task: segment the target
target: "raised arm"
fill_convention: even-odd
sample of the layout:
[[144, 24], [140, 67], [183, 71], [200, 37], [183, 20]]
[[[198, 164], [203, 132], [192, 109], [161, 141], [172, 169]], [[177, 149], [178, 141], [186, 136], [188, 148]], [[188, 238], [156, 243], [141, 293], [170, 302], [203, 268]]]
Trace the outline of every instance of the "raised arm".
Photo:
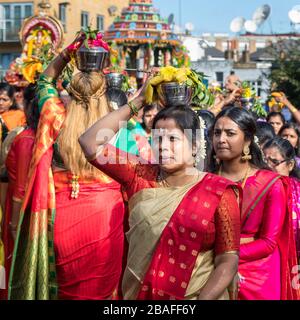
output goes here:
[[68, 63], [70, 62], [72, 53], [74, 53], [82, 44], [86, 36], [82, 33], [80, 33], [73, 42], [60, 53], [48, 66], [42, 74], [43, 75], [47, 77], [49, 77], [55, 80], [56, 80], [63, 70]]
[[78, 49], [82, 43], [84, 39], [84, 35], [80, 34], [74, 41], [74, 42], [62, 51], [48, 66], [41, 75], [37, 83], [38, 87], [39, 109], [41, 110], [46, 100], [54, 97], [58, 97], [58, 93], [56, 87], [56, 81], [59, 76], [68, 63], [70, 62], [72, 53]]
[[289, 101], [285, 95], [281, 96], [283, 97], [277, 97], [276, 100], [284, 104], [289, 110], [290, 111], [297, 122], [299, 125], [300, 123], [300, 111]]
[[121, 128], [121, 124], [128, 121], [133, 115], [138, 113], [138, 112], [143, 106], [145, 98], [144, 97], [144, 93], [147, 83], [129, 100], [130, 101], [119, 109], [112, 112], [108, 114], [104, 117], [99, 120], [84, 133], [79, 137], [79, 142], [85, 155], [89, 159], [94, 158], [102, 149], [101, 147], [112, 139], [119, 130]]

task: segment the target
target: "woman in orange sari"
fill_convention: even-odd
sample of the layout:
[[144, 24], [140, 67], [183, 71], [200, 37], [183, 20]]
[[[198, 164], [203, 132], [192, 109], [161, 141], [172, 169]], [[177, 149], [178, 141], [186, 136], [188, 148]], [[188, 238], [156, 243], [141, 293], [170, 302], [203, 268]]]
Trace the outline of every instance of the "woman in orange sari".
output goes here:
[[129, 199], [130, 229], [127, 235], [129, 246], [127, 265], [123, 280], [123, 294], [125, 299], [181, 300], [186, 299], [223, 299], [228, 298], [227, 288], [233, 279], [237, 270], [239, 245], [239, 209], [233, 184], [225, 179], [198, 171], [196, 167], [198, 151], [202, 149], [197, 138], [197, 132], [200, 128], [198, 116], [187, 106], [167, 108], [159, 112], [154, 119], [153, 128], [157, 129], [153, 132], [154, 152], [158, 163], [140, 163], [136, 156], [118, 149], [107, 143], [118, 131], [120, 122], [128, 120], [130, 116], [137, 113], [144, 103], [143, 92], [131, 102], [100, 120], [81, 136], [79, 140], [86, 156], [92, 164], [119, 182], [126, 188]]
[[25, 113], [21, 110], [19, 110], [16, 104], [15, 99], [15, 92], [14, 88], [10, 85], [6, 83], [0, 83], [0, 110], [1, 132], [1, 136], [2, 142], [6, 137], [7, 133], [13, 129], [19, 126], [23, 126], [26, 122]]
[[241, 239], [239, 269], [240, 282], [239, 299], [244, 300], [299, 300], [299, 290], [292, 286], [294, 268], [297, 264], [295, 245], [293, 233], [292, 218], [288, 211], [287, 190], [285, 180], [278, 175], [269, 170], [263, 160], [262, 153], [255, 139], [256, 126], [254, 118], [248, 111], [240, 108], [231, 107], [224, 110], [217, 116], [213, 129], [213, 146], [214, 150], [211, 160], [211, 172], [218, 172], [220, 176], [240, 184], [243, 189], [241, 224]]
[[26, 120], [27, 124], [19, 134], [13, 139], [8, 152], [5, 163], [8, 174], [8, 188], [6, 196], [5, 211], [3, 225], [3, 233], [2, 237], [5, 249], [5, 260], [6, 282], [6, 290], [0, 290], [0, 295], [1, 299], [7, 299], [7, 291], [8, 279], [12, 258], [14, 243], [16, 237], [17, 227], [22, 201], [24, 197], [28, 171], [32, 156], [32, 152], [34, 144], [35, 134], [39, 119], [37, 99], [33, 100], [35, 96], [35, 91], [33, 87], [28, 87], [24, 91]]
[[79, 47], [85, 39], [79, 38], [51, 62], [38, 81], [38, 90], [40, 117], [29, 174], [29, 179], [19, 221], [19, 228], [15, 246], [9, 289], [10, 299], [52, 299], [93, 300], [112, 299], [117, 291], [122, 269], [123, 245], [124, 234], [123, 229], [124, 207], [120, 185], [102, 172], [92, 167], [85, 159], [77, 139], [89, 126], [109, 112], [108, 104], [105, 96], [106, 88], [105, 76], [97, 72], [86, 73], [80, 72], [73, 76], [69, 86], [70, 100], [66, 108], [58, 96], [55, 84], [56, 79], [70, 60], [71, 51]]

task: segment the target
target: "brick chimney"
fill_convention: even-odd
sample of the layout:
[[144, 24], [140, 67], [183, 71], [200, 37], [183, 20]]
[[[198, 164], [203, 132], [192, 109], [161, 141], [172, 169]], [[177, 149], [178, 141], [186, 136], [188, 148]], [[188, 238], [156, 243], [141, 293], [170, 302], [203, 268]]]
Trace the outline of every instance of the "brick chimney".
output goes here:
[[217, 49], [223, 52], [224, 51], [223, 46], [223, 39], [221, 38], [216, 38], [216, 46], [215, 44], [216, 49]]
[[229, 60], [233, 60], [233, 51], [231, 46], [232, 46], [231, 40], [230, 42], [228, 39], [227, 44], [227, 48], [225, 52], [225, 59]]
[[248, 47], [246, 43], [244, 51], [242, 53], [242, 63], [249, 63], [250, 61], [250, 50], [249, 52]]
[[256, 40], [255, 39], [251, 39], [249, 42], [249, 48], [250, 54], [251, 54], [257, 51], [256, 42]]

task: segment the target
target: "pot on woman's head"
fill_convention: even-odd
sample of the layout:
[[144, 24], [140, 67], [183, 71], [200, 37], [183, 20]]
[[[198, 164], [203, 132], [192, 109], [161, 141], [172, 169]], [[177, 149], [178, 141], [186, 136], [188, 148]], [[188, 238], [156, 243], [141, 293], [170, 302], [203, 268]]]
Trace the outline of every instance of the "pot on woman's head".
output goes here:
[[101, 71], [102, 70], [106, 67], [107, 60], [109, 57], [109, 53], [108, 51], [101, 47], [92, 47], [88, 48], [84, 45], [82, 45], [76, 52], [75, 57], [76, 65], [79, 70], [83, 72]]
[[125, 78], [123, 74], [119, 73], [110, 73], [106, 75], [107, 84], [109, 88], [114, 88], [121, 89]]
[[181, 84], [176, 82], [167, 82], [169, 83], [165, 83], [161, 84], [160, 89], [160, 98], [165, 106], [176, 106], [187, 105], [190, 103], [192, 96], [192, 89], [185, 84]]

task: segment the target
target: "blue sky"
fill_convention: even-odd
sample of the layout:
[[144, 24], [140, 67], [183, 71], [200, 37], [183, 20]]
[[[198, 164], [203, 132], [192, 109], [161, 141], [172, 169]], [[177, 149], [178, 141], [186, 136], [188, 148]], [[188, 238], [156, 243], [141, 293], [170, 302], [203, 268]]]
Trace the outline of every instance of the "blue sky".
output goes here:
[[[265, 33], [274, 32], [282, 33], [283, 32], [290, 32], [292, 29], [289, 22], [288, 13], [294, 5], [300, 5], [300, 0], [266, 0], [264, 1], [256, 0], [189, 0], [181, 0], [182, 14], [181, 12], [183, 26], [187, 22], [192, 22], [195, 27], [194, 35], [205, 32], [230, 32], [229, 26], [232, 19], [237, 16], [242, 16], [246, 19], [251, 19], [254, 11], [258, 7], [265, 4], [269, 4], [272, 8], [271, 16], [267, 22], [262, 26], [260, 31]], [[179, 6], [180, 0], [153, 0], [155, 7], [159, 8], [163, 17], [168, 17], [170, 13], [174, 13], [176, 22], [179, 22]]]

